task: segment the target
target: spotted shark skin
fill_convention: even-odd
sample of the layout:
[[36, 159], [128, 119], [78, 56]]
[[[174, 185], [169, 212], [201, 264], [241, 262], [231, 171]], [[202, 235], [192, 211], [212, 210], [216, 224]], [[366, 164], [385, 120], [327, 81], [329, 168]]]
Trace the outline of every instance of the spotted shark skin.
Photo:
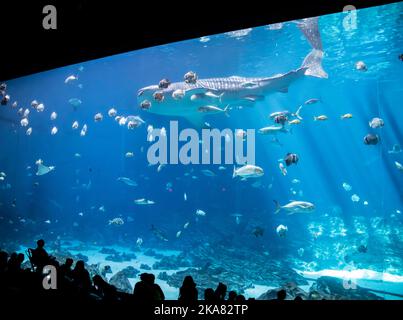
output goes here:
[[[151, 102], [151, 106], [147, 111], [151, 113], [168, 116], [172, 118], [183, 117], [187, 119], [195, 126], [200, 127], [203, 123], [204, 114], [200, 112], [199, 108], [208, 105], [212, 105], [223, 109], [228, 106], [252, 106], [257, 101], [264, 100], [267, 95], [276, 92], [280, 92], [287, 93], [290, 85], [296, 81], [306, 76], [311, 76], [321, 78], [327, 78], [327, 74], [322, 68], [321, 63], [323, 54], [317, 18], [311, 18], [296, 22], [298, 26], [314, 49], [306, 56], [300, 68], [281, 74], [276, 75], [269, 77], [249, 77], [251, 78], [237, 76], [212, 78], [196, 80], [195, 83], [178, 82], [172, 83], [166, 88], [161, 88], [157, 85], [152, 85], [142, 88], [138, 92], [138, 101], [140, 106], [142, 101], [147, 100]], [[179, 90], [185, 95], [179, 99], [173, 98], [173, 93]], [[157, 92], [162, 93], [163, 99], [160, 101], [155, 100], [153, 95]]]

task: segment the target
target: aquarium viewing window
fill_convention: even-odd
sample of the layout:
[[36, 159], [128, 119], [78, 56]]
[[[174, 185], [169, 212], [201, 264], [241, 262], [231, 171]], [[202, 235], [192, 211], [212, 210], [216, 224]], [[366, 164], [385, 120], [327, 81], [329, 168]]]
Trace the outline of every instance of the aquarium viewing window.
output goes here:
[[[240, 298], [273, 299], [282, 287], [288, 299], [401, 299], [403, 295], [403, 255], [402, 176], [403, 166], [401, 113], [403, 53], [403, 6], [401, 2], [365, 9], [346, 8], [344, 12], [240, 30], [133, 51], [4, 81], [1, 85], [0, 132], [0, 250], [25, 254], [22, 268], [36, 270], [47, 265], [50, 272], [59, 272], [58, 264], [70, 258], [98, 281], [105, 281], [124, 293], [135, 294], [140, 274], [153, 273], [165, 299], [177, 299], [185, 276], [191, 275], [197, 287], [196, 297], [203, 300], [206, 288], [215, 288], [221, 281]], [[42, 265], [35, 249], [40, 238], [45, 241], [44, 247], [51, 257]], [[46, 288], [55, 289], [49, 277]]]

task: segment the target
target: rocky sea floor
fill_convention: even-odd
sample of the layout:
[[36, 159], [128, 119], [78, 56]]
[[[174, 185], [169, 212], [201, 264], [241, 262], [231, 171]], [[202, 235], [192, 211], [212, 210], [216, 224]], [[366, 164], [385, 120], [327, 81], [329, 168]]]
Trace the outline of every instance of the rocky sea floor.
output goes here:
[[[241, 249], [231, 249], [224, 246], [214, 249], [209, 246], [200, 246], [189, 252], [143, 248], [130, 248], [119, 246], [100, 247], [75, 241], [62, 242], [60, 246], [48, 248], [49, 253], [55, 256], [60, 262], [64, 262], [65, 258], [71, 257], [75, 260], [84, 260], [91, 276], [98, 274], [122, 291], [132, 293], [135, 284], [139, 279], [139, 275], [144, 272], [154, 273], [156, 277], [156, 283], [160, 285], [167, 299], [177, 299], [179, 290], [185, 275], [191, 275], [197, 284], [199, 292], [199, 299], [203, 297], [204, 289], [210, 287], [215, 288], [219, 282], [224, 282], [230, 290], [234, 290], [247, 296], [259, 299], [274, 299], [279, 288], [287, 290], [287, 299], [292, 299], [299, 295], [305, 299], [403, 299], [403, 277], [395, 276], [369, 271], [358, 273], [355, 269], [355, 275], [351, 276], [354, 289], [346, 290], [344, 278], [347, 274], [334, 270], [324, 270], [316, 272], [300, 271], [293, 268], [294, 264], [289, 261], [278, 261], [268, 256]], [[387, 295], [388, 291], [398, 295]], [[25, 248], [21, 248], [19, 252], [25, 252]], [[30, 267], [27, 260], [25, 267]], [[220, 256], [215, 258], [217, 251]]]

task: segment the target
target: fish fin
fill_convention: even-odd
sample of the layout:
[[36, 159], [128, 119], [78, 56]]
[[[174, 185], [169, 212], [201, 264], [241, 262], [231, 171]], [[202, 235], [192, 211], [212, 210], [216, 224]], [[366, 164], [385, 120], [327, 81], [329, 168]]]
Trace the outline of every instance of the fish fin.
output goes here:
[[277, 214], [280, 212], [281, 208], [281, 207], [278, 201], [277, 200], [273, 200], [274, 204], [275, 202], [276, 208], [276, 209], [274, 213]]
[[184, 117], [195, 127], [198, 128], [202, 128], [204, 124], [204, 115], [200, 113], [194, 113], [196, 114], [192, 114]]
[[312, 49], [312, 50], [305, 58], [302, 64], [301, 68], [306, 68], [304, 74], [307, 75], [320, 78], [328, 78], [328, 74], [324, 71], [322, 67], [323, 51], [316, 49]]
[[278, 90], [278, 91], [282, 93], [288, 93], [288, 87], [285, 87]]

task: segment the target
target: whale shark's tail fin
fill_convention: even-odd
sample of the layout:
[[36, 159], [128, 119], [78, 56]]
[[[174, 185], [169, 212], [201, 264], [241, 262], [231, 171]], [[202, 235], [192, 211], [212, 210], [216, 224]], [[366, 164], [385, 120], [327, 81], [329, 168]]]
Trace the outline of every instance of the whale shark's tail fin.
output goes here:
[[328, 75], [324, 70], [322, 66], [323, 53], [324, 52], [316, 49], [313, 49], [305, 58], [302, 64], [302, 68], [306, 68], [305, 75], [314, 76], [314, 77], [323, 78], [328, 78]]
[[303, 19], [297, 22], [298, 26], [301, 31], [305, 36], [311, 45], [313, 49], [305, 58], [303, 62], [302, 67], [307, 68], [304, 74], [321, 78], [328, 78], [327, 73], [322, 69], [323, 50], [321, 38], [319, 30], [318, 21], [318, 17], [309, 18]]

